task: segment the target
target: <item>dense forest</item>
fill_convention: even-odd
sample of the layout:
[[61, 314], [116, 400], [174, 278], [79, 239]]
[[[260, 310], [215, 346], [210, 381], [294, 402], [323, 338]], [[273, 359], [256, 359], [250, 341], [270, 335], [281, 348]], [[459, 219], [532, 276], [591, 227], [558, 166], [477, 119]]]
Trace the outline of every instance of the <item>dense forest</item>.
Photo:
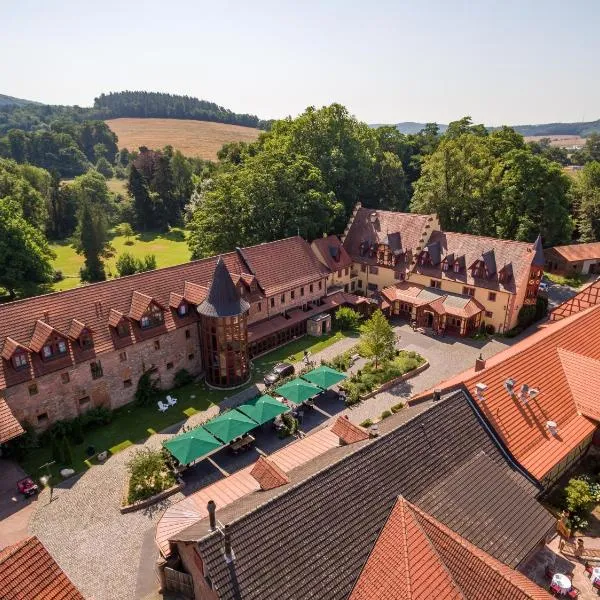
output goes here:
[[[118, 149], [116, 137], [102, 121], [57, 116], [40, 129], [12, 129], [0, 138], [0, 284], [12, 298], [40, 292], [46, 284], [61, 277], [52, 267], [53, 255], [47, 240], [65, 240], [84, 256], [81, 281], [98, 281], [106, 278], [104, 260], [111, 254], [110, 231], [135, 232], [167, 231], [174, 226], [186, 226], [192, 256], [198, 258], [299, 233], [309, 240], [332, 232], [341, 233], [355, 203], [387, 210], [437, 213], [445, 230], [531, 241], [541, 232], [545, 246], [574, 241], [600, 241], [600, 134], [589, 135], [585, 148], [576, 155], [582, 168], [568, 175], [564, 168], [574, 157], [544, 141], [526, 143], [522, 135], [507, 127], [491, 131], [467, 117], [449, 124], [443, 134], [435, 124], [428, 124], [417, 133], [405, 135], [392, 126], [373, 128], [353, 117], [342, 105], [334, 104], [318, 109], [311, 107], [297, 117], [278, 121], [254, 143], [229, 142], [219, 151], [217, 163], [188, 158], [170, 146], [163, 148]], [[117, 268], [120, 275], [152, 267], [155, 261], [150, 260]], [[111, 193], [107, 181], [116, 177], [126, 182], [124, 192]]]
[[127, 91], [99, 95], [94, 102], [94, 107], [64, 106], [56, 106], [23, 101], [9, 102], [10, 97], [3, 96], [7, 101], [0, 103], [0, 136], [12, 129], [21, 129], [25, 131], [34, 131], [48, 128], [51, 123], [61, 119], [76, 122], [99, 120], [123, 117], [137, 117], [178, 118], [218, 122], [266, 129], [270, 127], [271, 121], [260, 120], [256, 115], [239, 114], [214, 103], [187, 96], [141, 91]]
[[266, 129], [269, 122], [260, 120], [254, 115], [235, 113], [214, 103], [187, 96], [153, 92], [135, 91], [126, 91], [117, 93], [101, 94], [94, 102], [94, 108], [113, 118], [121, 117], [190, 119], [194, 120], [209, 121]]

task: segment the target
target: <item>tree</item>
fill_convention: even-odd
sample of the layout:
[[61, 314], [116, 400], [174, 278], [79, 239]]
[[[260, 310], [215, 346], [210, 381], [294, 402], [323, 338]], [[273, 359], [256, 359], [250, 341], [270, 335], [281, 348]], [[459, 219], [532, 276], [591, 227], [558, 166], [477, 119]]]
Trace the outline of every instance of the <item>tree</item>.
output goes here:
[[568, 510], [572, 513], [580, 513], [585, 512], [588, 510], [594, 499], [590, 491], [589, 483], [581, 479], [576, 479], [574, 478], [569, 480], [569, 482], [565, 489], [566, 495], [566, 505]]
[[52, 280], [53, 270], [51, 260], [56, 257], [51, 250], [43, 233], [24, 219], [19, 203], [9, 198], [0, 198], [0, 285], [7, 289], [11, 298], [15, 298], [17, 291], [23, 292], [28, 290], [31, 285], [48, 283]]
[[154, 211], [152, 199], [145, 179], [133, 162], [130, 166], [128, 186], [128, 193], [134, 198], [134, 208], [138, 227], [145, 231], [151, 228], [154, 224]]
[[65, 465], [73, 465], [74, 462], [72, 449], [69, 440], [67, 436], [64, 436], [61, 443], [62, 447], [62, 453], [63, 461]]
[[51, 174], [52, 180], [48, 209], [49, 214], [47, 231], [50, 238], [62, 240], [72, 235], [77, 226], [78, 195], [76, 190], [72, 184], [67, 184], [61, 185], [59, 173], [55, 171]]
[[131, 245], [132, 243], [130, 239], [134, 234], [133, 228], [132, 228], [130, 223], [124, 222], [118, 225], [115, 229], [117, 235], [123, 236], [126, 238], [125, 245]]
[[157, 263], [156, 256], [151, 254], [147, 254], [143, 259], [139, 261], [139, 272], [143, 272], [157, 269]]
[[106, 279], [106, 275], [102, 259], [105, 255], [108, 238], [106, 216], [102, 211], [100, 206], [92, 204], [89, 200], [84, 200], [80, 210], [79, 224], [77, 232], [78, 252], [84, 255], [85, 261], [80, 273], [81, 279], [88, 282], [102, 281]]
[[600, 240], [600, 162], [588, 162], [578, 174], [572, 189], [573, 204], [575, 209], [577, 226], [581, 242], [592, 242]]
[[96, 164], [96, 169], [101, 175], [107, 179], [114, 177], [114, 172], [112, 167], [106, 158], [100, 157]]
[[138, 263], [137, 259], [127, 252], [123, 252], [118, 258], [116, 262], [116, 267], [119, 278], [120, 277], [126, 276], [134, 274], [138, 272]]
[[394, 354], [395, 340], [395, 336], [392, 327], [380, 310], [376, 310], [373, 314], [370, 319], [360, 326], [361, 339], [360, 344], [361, 352], [366, 356], [374, 359], [376, 369], [380, 361], [390, 358]]
[[335, 313], [335, 324], [339, 329], [349, 331], [354, 331], [358, 329], [362, 318], [358, 312], [349, 307], [342, 306]]

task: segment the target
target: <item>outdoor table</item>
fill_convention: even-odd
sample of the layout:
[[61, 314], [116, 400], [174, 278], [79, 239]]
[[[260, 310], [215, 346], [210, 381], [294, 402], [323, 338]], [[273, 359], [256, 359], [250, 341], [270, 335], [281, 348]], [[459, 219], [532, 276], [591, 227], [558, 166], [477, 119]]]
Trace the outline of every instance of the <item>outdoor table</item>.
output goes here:
[[239, 439], [231, 442], [230, 447], [233, 451], [235, 451], [249, 445], [255, 441], [255, 438], [251, 435], [246, 435]]
[[560, 594], [566, 595], [572, 586], [570, 579], [566, 575], [559, 573], [555, 573], [552, 579], [552, 584], [559, 588]]
[[590, 578], [593, 585], [597, 580], [599, 580], [600, 578], [600, 567], [594, 567], [591, 574]]

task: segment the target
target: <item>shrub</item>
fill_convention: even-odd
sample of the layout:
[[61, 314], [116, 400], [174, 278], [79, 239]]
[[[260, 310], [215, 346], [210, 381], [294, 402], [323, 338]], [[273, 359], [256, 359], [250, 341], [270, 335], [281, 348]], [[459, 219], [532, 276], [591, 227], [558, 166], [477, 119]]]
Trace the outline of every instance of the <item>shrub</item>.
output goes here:
[[373, 425], [373, 421], [369, 418], [367, 418], [367, 419], [360, 423], [360, 426], [367, 428]]
[[545, 317], [548, 311], [548, 298], [544, 296], [538, 296], [536, 301], [535, 320], [539, 320]]
[[117, 272], [119, 277], [130, 275], [137, 273], [138, 269], [138, 262], [136, 258], [128, 252], [123, 252], [119, 257], [116, 262], [116, 266]]
[[113, 421], [113, 414], [111, 410], [102, 406], [97, 407], [93, 407], [80, 416], [82, 426], [89, 429], [108, 424]]
[[523, 327], [517, 326], [505, 332], [505, 337], [510, 338], [516, 337], [518, 335], [523, 332]]
[[136, 403], [140, 405], [147, 405], [151, 403], [155, 395], [159, 390], [157, 382], [152, 378], [153, 370], [148, 370], [142, 374], [139, 380], [135, 394]]
[[283, 426], [278, 431], [278, 437], [283, 438], [296, 433], [298, 429], [298, 420], [294, 418], [291, 414], [287, 413], [282, 416], [282, 420]]
[[71, 447], [68, 436], [62, 439], [62, 453], [63, 463], [66, 465], [73, 465], [74, 461]]
[[490, 324], [489, 323], [486, 327], [486, 332], [488, 335], [492, 335], [495, 333], [495, 329], [494, 325]]
[[74, 444], [78, 445], [84, 443], [84, 437], [81, 419], [79, 418], [75, 418], [72, 423], [71, 434], [71, 438]]
[[25, 433], [7, 442], [3, 447], [3, 451], [7, 456], [11, 456], [18, 460], [22, 459], [31, 449], [39, 447], [40, 443], [39, 437], [34, 427], [29, 422], [24, 422], [22, 425]]
[[571, 479], [565, 489], [566, 497], [566, 508], [572, 513], [579, 513], [586, 512], [590, 507], [594, 499], [591, 494], [590, 491], [589, 483], [582, 479]]
[[127, 467], [130, 475], [127, 498], [129, 504], [146, 499], [163, 491], [176, 484], [176, 478], [169, 466], [166, 455], [160, 450], [151, 450], [146, 448], [135, 453], [127, 464]]
[[188, 384], [192, 382], [194, 378], [187, 369], [183, 368], [177, 371], [174, 376], [173, 383], [174, 387], [180, 387]]
[[52, 281], [56, 283], [61, 281], [64, 279], [64, 275], [62, 271], [60, 270], [54, 270], [52, 277]]
[[157, 268], [156, 256], [152, 254], [147, 254], [144, 258], [139, 261], [139, 266], [138, 271], [143, 272], [153, 270]]
[[381, 413], [381, 419], [385, 419], [391, 416], [392, 414], [393, 413], [389, 410], [386, 410]]
[[520, 328], [524, 329], [533, 323], [536, 319], [536, 306], [532, 305], [523, 305], [519, 311], [517, 320]]
[[404, 408], [405, 404], [401, 402], [401, 403], [396, 404], [391, 407], [391, 410], [394, 414], [400, 411]]
[[350, 384], [346, 390], [346, 394], [345, 405], [348, 406], [352, 406], [358, 404], [360, 401], [360, 391], [359, 387], [355, 384]]
[[339, 307], [335, 314], [335, 326], [341, 330], [356, 331], [359, 327], [362, 319], [361, 315], [356, 311], [349, 307]]

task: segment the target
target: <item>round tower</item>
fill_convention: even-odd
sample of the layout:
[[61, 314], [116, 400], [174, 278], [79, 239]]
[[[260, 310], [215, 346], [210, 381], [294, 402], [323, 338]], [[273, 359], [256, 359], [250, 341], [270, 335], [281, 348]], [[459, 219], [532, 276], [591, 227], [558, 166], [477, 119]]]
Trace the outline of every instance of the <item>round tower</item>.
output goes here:
[[248, 338], [247, 321], [249, 305], [240, 295], [233, 282], [223, 259], [219, 256], [207, 297], [197, 308], [200, 318], [200, 337], [207, 384], [221, 388], [232, 388], [243, 384], [250, 378], [250, 370], [248, 352]]

